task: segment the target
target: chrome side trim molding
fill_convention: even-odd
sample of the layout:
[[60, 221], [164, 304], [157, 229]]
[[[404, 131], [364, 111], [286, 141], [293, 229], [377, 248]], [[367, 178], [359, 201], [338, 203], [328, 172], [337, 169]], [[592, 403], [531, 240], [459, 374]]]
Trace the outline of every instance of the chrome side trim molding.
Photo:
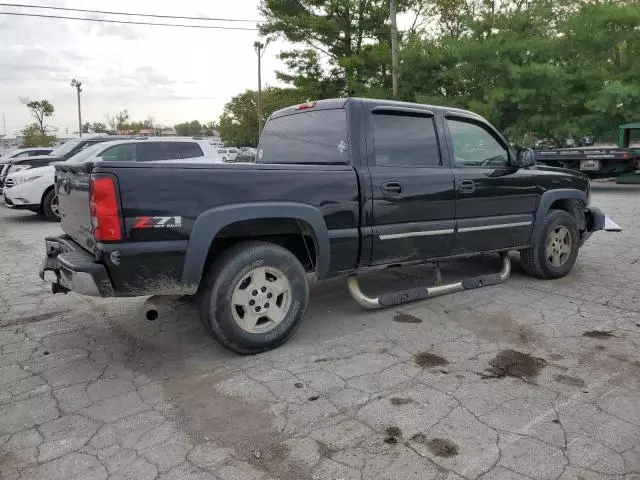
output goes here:
[[456, 231], [453, 229], [443, 229], [439, 230], [431, 230], [410, 232], [394, 234], [379, 235], [380, 240], [388, 240], [406, 238], [424, 236], [430, 236], [441, 235], [452, 234]]
[[462, 233], [467, 232], [482, 231], [487, 230], [508, 228], [526, 226], [531, 225], [533, 221], [525, 221], [521, 222], [518, 222], [501, 224], [487, 225], [472, 227], [467, 227], [459, 228], [458, 232]]

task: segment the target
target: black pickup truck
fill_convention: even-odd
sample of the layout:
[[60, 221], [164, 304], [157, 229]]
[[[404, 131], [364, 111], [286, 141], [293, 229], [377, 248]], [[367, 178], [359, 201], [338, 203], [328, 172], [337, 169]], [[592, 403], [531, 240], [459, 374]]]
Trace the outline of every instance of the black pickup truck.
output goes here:
[[[95, 296], [195, 295], [204, 327], [224, 346], [239, 353], [255, 353], [276, 347], [288, 339], [300, 323], [307, 305], [309, 282], [340, 276], [353, 277], [368, 270], [473, 256], [482, 253], [520, 251], [525, 271], [539, 278], [558, 278], [571, 272], [580, 247], [594, 230], [619, 229], [596, 208], [589, 206], [590, 184], [585, 175], [560, 169], [536, 167], [533, 150], [513, 151], [500, 133], [478, 115], [457, 109], [378, 100], [352, 98], [317, 101], [287, 108], [272, 114], [262, 134], [255, 164], [179, 165], [137, 162], [57, 163], [55, 182], [60, 201], [64, 236], [46, 239], [46, 253], [40, 276], [53, 284], [53, 293], [70, 291]], [[364, 306], [377, 307], [500, 282], [508, 273], [467, 279], [454, 285], [402, 292], [370, 300], [352, 282], [352, 293]]]

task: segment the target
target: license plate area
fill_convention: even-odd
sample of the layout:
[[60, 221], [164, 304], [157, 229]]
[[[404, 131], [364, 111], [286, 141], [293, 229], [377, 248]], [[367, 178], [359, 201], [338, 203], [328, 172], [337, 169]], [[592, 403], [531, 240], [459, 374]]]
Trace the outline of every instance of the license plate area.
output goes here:
[[597, 171], [601, 168], [601, 164], [599, 160], [581, 160], [580, 163], [580, 170], [587, 171]]

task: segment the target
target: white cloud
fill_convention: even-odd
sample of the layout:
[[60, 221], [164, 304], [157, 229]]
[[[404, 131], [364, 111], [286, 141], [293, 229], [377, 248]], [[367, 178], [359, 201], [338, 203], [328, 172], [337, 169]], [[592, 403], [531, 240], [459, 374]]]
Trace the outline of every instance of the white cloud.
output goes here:
[[[76, 95], [70, 84], [71, 78], [78, 78], [83, 84], [82, 103], [84, 121], [103, 121], [105, 114], [112, 115], [125, 108], [129, 110], [132, 119], [144, 119], [151, 115], [160, 123], [171, 124], [196, 118], [202, 121], [217, 119], [227, 101], [243, 90], [257, 87], [256, 56], [252, 44], [258, 37], [257, 32], [127, 25], [5, 16], [0, 15], [0, 114], [5, 113], [8, 130], [18, 130], [30, 121], [27, 110], [18, 98], [49, 99], [57, 109], [53, 123], [62, 131], [76, 128]], [[97, 0], [39, 0], [38, 3], [76, 8], [159, 14], [254, 19], [258, 17], [257, 6], [260, 0], [235, 0], [231, 2], [195, 0], [144, 2], [144, 8], [137, 2], [113, 0], [106, 4]], [[269, 46], [263, 59], [263, 84], [276, 84], [274, 70], [283, 68], [276, 56], [284, 44], [276, 43]], [[175, 23], [190, 23], [177, 19]], [[5, 12], [9, 7], [0, 7]]]

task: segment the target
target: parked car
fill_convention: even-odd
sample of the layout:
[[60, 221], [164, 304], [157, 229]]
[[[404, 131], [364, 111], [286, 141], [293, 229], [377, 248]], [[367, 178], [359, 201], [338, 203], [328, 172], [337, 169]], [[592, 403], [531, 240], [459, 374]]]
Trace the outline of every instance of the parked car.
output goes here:
[[14, 150], [4, 154], [0, 156], [0, 162], [6, 161], [7, 159], [28, 157], [40, 155], [47, 155], [55, 149], [51, 147], [34, 147], [32, 148], [23, 148]]
[[39, 155], [22, 158], [11, 159], [9, 163], [9, 168], [5, 171], [5, 176], [11, 172], [15, 172], [32, 168], [48, 165], [56, 161], [63, 161], [73, 156], [88, 147], [101, 142], [132, 138], [127, 136], [116, 136], [102, 135], [104, 136], [87, 137], [83, 137], [69, 140], [53, 150], [48, 155]]
[[229, 147], [227, 148], [219, 148], [217, 152], [222, 157], [223, 161], [228, 162], [235, 162], [236, 158], [238, 154], [238, 149], [233, 147]]
[[[97, 143], [83, 150], [66, 161], [72, 163], [105, 161], [128, 162], [146, 162], [150, 161], [165, 162], [222, 162], [215, 150], [207, 141], [190, 138], [155, 137], [144, 137], [137, 139], [131, 139]], [[61, 216], [57, 195], [54, 190], [55, 168], [50, 165], [10, 173], [7, 178], [4, 194], [5, 204], [11, 208], [26, 209], [43, 215], [52, 221], [59, 221]]]
[[257, 152], [257, 148], [247, 147], [242, 147], [238, 149], [238, 153], [235, 160], [237, 162], [255, 162]]
[[[227, 349], [249, 355], [277, 347], [291, 337], [302, 320], [308, 302], [309, 282], [348, 275], [350, 290], [359, 303], [371, 309], [502, 282], [509, 275], [508, 251], [519, 251], [525, 271], [538, 278], [562, 278], [572, 270], [580, 247], [596, 229], [620, 230], [600, 210], [589, 205], [590, 183], [585, 174], [536, 166], [532, 149], [512, 150], [502, 135], [483, 118], [465, 110], [381, 100], [351, 98], [311, 102], [272, 113], [260, 138], [256, 164], [179, 165], [109, 161], [58, 163], [55, 168], [64, 235], [47, 238], [41, 277], [52, 283], [52, 293], [71, 291], [96, 296], [194, 295], [204, 328]], [[499, 252], [503, 253], [503, 272], [467, 278], [454, 284], [387, 293], [376, 298], [366, 297], [357, 286], [357, 275], [366, 271]], [[158, 311], [148, 310], [148, 318], [155, 318]]]
[[17, 159], [22, 159], [30, 157], [47, 155], [53, 151], [53, 148], [45, 147], [38, 147], [36, 148], [29, 148], [17, 149], [0, 156], [0, 193], [2, 193], [5, 178], [11, 162]]

